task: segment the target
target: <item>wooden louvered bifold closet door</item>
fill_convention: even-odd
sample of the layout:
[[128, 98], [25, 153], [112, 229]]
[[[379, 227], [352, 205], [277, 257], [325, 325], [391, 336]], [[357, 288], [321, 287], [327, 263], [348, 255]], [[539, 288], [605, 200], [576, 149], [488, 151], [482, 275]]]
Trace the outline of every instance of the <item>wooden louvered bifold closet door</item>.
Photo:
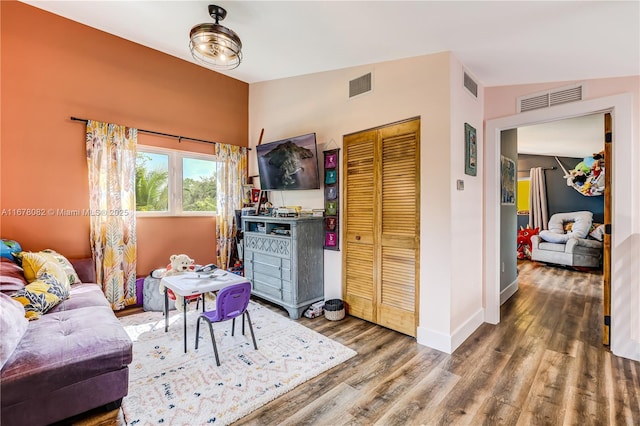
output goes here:
[[417, 305], [416, 300], [417, 287], [416, 274], [419, 245], [419, 233], [418, 190], [419, 186], [418, 175], [418, 152], [417, 137], [419, 126], [413, 121], [380, 130], [382, 163], [380, 180], [381, 186], [381, 216], [380, 257], [381, 271], [379, 283], [378, 324], [414, 336], [416, 332]]
[[419, 211], [419, 118], [377, 129], [346, 136], [344, 140], [345, 170], [345, 248], [343, 269], [345, 286], [345, 298], [350, 314], [412, 336], [416, 334], [418, 305]]
[[376, 220], [374, 212], [374, 184], [375, 178], [374, 163], [377, 135], [377, 131], [368, 131], [344, 137], [344, 174], [345, 178], [344, 191], [344, 256], [343, 273], [346, 286], [345, 299], [351, 315], [370, 321], [375, 322], [376, 318], [376, 292], [374, 270], [374, 224]]

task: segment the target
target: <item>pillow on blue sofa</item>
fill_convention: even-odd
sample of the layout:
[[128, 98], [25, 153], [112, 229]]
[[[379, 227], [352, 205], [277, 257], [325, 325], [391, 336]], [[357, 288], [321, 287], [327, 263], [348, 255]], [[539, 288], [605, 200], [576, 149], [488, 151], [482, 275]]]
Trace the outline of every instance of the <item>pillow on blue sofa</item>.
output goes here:
[[24, 288], [15, 293], [11, 297], [21, 303], [24, 307], [25, 317], [30, 320], [35, 320], [47, 312], [69, 296], [69, 291], [67, 285], [61, 282], [49, 273], [45, 272]]
[[14, 351], [27, 329], [28, 321], [25, 317], [25, 313], [22, 305], [5, 294], [0, 293], [0, 330], [3, 330], [0, 334], [0, 370]]

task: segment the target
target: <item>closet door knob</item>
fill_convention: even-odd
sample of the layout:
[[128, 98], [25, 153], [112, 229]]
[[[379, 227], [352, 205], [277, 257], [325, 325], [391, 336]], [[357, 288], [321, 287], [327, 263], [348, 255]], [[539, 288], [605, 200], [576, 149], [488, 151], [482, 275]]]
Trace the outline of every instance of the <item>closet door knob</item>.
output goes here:
[[356, 235], [355, 238], [358, 242], [361, 238], [360, 235]]

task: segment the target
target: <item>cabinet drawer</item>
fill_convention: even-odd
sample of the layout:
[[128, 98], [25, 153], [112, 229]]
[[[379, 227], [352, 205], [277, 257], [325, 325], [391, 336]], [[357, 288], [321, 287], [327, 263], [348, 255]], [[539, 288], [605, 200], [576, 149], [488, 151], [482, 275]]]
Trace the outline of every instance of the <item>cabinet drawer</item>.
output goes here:
[[280, 282], [277, 286], [263, 280], [266, 277], [255, 277], [252, 283], [253, 289], [259, 294], [263, 294], [277, 299], [282, 301], [282, 287]]
[[284, 259], [259, 253], [253, 253], [249, 258], [248, 264], [251, 272], [257, 274], [261, 274], [280, 279], [291, 280], [291, 261], [288, 259]]
[[281, 290], [283, 288], [282, 281], [280, 278], [268, 276], [268, 275], [258, 273], [254, 273], [254, 281], [259, 282], [265, 285], [275, 289]]
[[268, 277], [261, 275], [254, 278], [252, 282], [252, 289], [259, 295], [264, 295], [285, 302], [292, 303], [293, 299], [290, 282], [274, 280]]

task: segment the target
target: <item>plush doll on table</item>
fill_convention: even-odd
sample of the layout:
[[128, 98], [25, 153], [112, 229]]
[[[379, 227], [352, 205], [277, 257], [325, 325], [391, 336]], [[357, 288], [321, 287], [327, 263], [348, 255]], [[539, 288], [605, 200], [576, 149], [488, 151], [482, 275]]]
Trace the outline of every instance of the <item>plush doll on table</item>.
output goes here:
[[[195, 261], [185, 254], [179, 254], [170, 256], [170, 262], [163, 274], [163, 277], [180, 274], [185, 272], [195, 270]], [[160, 280], [159, 290], [162, 295], [164, 295], [166, 290], [170, 299], [175, 300], [175, 306], [178, 311], [183, 311], [183, 296], [177, 295], [170, 289], [166, 289]], [[193, 296], [188, 296], [188, 299], [196, 299], [200, 296], [198, 294]]]

